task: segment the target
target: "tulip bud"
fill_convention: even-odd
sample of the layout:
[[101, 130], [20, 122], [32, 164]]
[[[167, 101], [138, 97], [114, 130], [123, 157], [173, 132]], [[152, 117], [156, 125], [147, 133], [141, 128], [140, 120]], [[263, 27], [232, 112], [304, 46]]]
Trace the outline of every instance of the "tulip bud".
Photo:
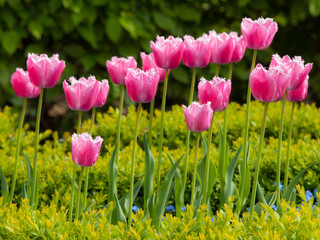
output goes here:
[[94, 107], [101, 107], [105, 104], [109, 91], [109, 87], [108, 80], [102, 80], [101, 82], [97, 81], [100, 84], [96, 85], [99, 89], [99, 92], [98, 92], [96, 101], [94, 105]]
[[299, 89], [295, 90], [288, 90], [287, 93], [287, 101], [293, 102], [297, 102], [304, 101], [305, 98], [307, 94], [308, 90], [308, 81], [309, 77], [307, 76], [306, 78]]
[[11, 84], [17, 96], [21, 97], [22, 98], [35, 98], [39, 96], [41, 89], [35, 86], [30, 80], [28, 72], [20, 68], [18, 68], [17, 67], [16, 72], [13, 73], [11, 77]]
[[213, 112], [210, 106], [211, 104], [210, 102], [206, 102], [208, 103], [202, 105], [198, 103], [194, 102], [189, 106], [187, 107], [183, 105], [183, 109], [188, 129], [193, 132], [202, 132], [207, 130], [210, 126], [211, 121], [213, 116]]
[[132, 57], [124, 58], [119, 58], [115, 56], [113, 57], [112, 57], [111, 61], [107, 60], [106, 64], [108, 72], [113, 83], [118, 84], [116, 85], [121, 85], [125, 84], [125, 80], [124, 79], [126, 75], [129, 68], [131, 68], [136, 69], [137, 65], [137, 64], [136, 60]]

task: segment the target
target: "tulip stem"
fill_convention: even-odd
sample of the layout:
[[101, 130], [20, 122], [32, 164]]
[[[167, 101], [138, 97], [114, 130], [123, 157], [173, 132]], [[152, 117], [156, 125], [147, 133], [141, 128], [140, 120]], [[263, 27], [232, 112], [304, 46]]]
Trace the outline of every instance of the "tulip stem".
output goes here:
[[148, 143], [150, 150], [152, 147], [152, 126], [153, 118], [154, 110], [155, 98], [153, 98], [150, 104], [149, 122], [148, 135]]
[[41, 88], [38, 105], [36, 123], [36, 133], [35, 148], [34, 161], [33, 178], [33, 182], [32, 180], [33, 185], [32, 190], [32, 194], [31, 203], [34, 209], [36, 209], [36, 203], [37, 201], [36, 196], [36, 192], [37, 182], [36, 184], [37, 176], [37, 158], [38, 154], [39, 136], [40, 124], [41, 114], [42, 104], [43, 102], [44, 88]]
[[[161, 163], [162, 156], [163, 138], [164, 119], [166, 100], [167, 89], [168, 81], [168, 69], [166, 69], [165, 76], [165, 78], [163, 90], [162, 104], [161, 113], [160, 132], [159, 143], [158, 154], [159, 154], [158, 159], [158, 163], [157, 182], [157, 188], [158, 194], [160, 189], [160, 185]], [[157, 199], [159, 197], [158, 195]]]
[[258, 153], [256, 162], [254, 179], [252, 191], [251, 203], [250, 204], [250, 214], [251, 216], [254, 210], [254, 207], [256, 195], [257, 186], [259, 173], [260, 164], [261, 156], [263, 145], [265, 131], [267, 114], [268, 108], [268, 102], [265, 102], [264, 113], [262, 121], [260, 137], [259, 144]]
[[27, 101], [29, 99], [25, 98], [24, 99], [23, 107], [22, 109], [20, 117], [19, 125], [17, 142], [17, 146], [15, 160], [15, 165], [12, 182], [11, 186], [10, 199], [10, 203], [12, 202], [15, 188], [17, 171], [18, 159], [19, 159], [20, 151], [21, 134], [24, 121], [24, 119], [26, 111]]
[[218, 77], [219, 75], [220, 65], [218, 64], [216, 64], [215, 77]]
[[[70, 205], [69, 210], [70, 208], [69, 215], [69, 222], [72, 222], [72, 218], [74, 202], [74, 198], [75, 184], [76, 173], [77, 165], [75, 164], [74, 163], [72, 181], [71, 199]], [[81, 130], [81, 129], [82, 112], [78, 111], [78, 119], [77, 130], [77, 134], [80, 134]]]
[[[85, 179], [84, 192], [84, 200], [83, 207], [86, 208], [87, 202], [88, 185], [89, 177], [89, 169], [90, 171], [89, 167], [86, 167], [85, 172], [85, 177], [86, 175]], [[94, 124], [96, 111], [96, 107], [93, 107], [92, 112], [91, 121], [90, 132], [91, 136], [92, 136]]]
[[[244, 189], [248, 186], [244, 186], [246, 185], [246, 181], [245, 176], [247, 175], [247, 171], [250, 171], [248, 165], [248, 154], [249, 148], [248, 150], [249, 134], [249, 124], [250, 112], [251, 96], [251, 92], [250, 81], [248, 81], [247, 96], [247, 102], [246, 107], [247, 105], [246, 114], [245, 134], [244, 139], [244, 154], [243, 159], [244, 159], [241, 164], [241, 171], [243, 171], [243, 174], [241, 174], [242, 178], [240, 180], [239, 197], [237, 209], [237, 213], [239, 214], [242, 209], [242, 205], [244, 200]], [[254, 49], [251, 67], [250, 72], [251, 73], [254, 68], [256, 63], [257, 53], [257, 49]]]
[[[207, 189], [208, 187], [209, 168], [210, 166], [210, 153], [212, 137], [213, 128], [214, 118], [214, 112], [213, 114], [209, 129], [208, 144], [208, 148], [206, 157], [205, 170], [204, 182], [203, 187], [204, 185], [203, 192], [203, 204], [207, 204], [207, 208], [208, 206], [208, 200], [210, 197], [211, 190]], [[207, 195], [208, 194], [210, 195]]]
[[117, 128], [116, 143], [118, 147], [117, 150], [116, 156], [115, 163], [118, 164], [119, 156], [120, 143], [121, 127], [121, 119], [123, 107], [124, 100], [125, 86], [126, 85], [121, 85], [121, 89], [120, 102], [119, 110], [118, 123]]
[[76, 215], [75, 219], [77, 219], [78, 221], [79, 216], [80, 200], [80, 196], [82, 184], [82, 180], [84, 171], [84, 167], [81, 167], [79, 181], [78, 187], [77, 202], [76, 211]]
[[[186, 153], [184, 169], [184, 174], [183, 183], [181, 191], [182, 191], [182, 195], [184, 196], [187, 179], [188, 167], [189, 151], [190, 139], [190, 135], [191, 133], [189, 129], [187, 130], [186, 147]], [[196, 68], [193, 68], [192, 75], [192, 79], [190, 92], [189, 99], [189, 104], [190, 106], [193, 101], [194, 89], [195, 85], [196, 75]], [[177, 202], [179, 201], [176, 201], [177, 207], [176, 208], [177, 213], [177, 217], [180, 217], [181, 215], [182, 208], [183, 202], [182, 202], [178, 204]]]
[[133, 146], [132, 159], [131, 171], [130, 184], [130, 194], [129, 203], [128, 222], [128, 226], [130, 229], [131, 225], [132, 211], [133, 197], [134, 179], [135, 158], [136, 152], [137, 139], [139, 122], [141, 114], [142, 105], [141, 101], [138, 106], [137, 112], [137, 116], [135, 128], [134, 142]]
[[197, 137], [196, 147], [195, 154], [194, 173], [193, 171], [192, 185], [191, 200], [191, 204], [190, 204], [193, 208], [194, 202], [195, 185], [196, 180], [197, 170], [197, 157], [198, 153], [199, 145], [200, 140], [201, 132], [198, 132]]
[[288, 183], [289, 164], [290, 160], [289, 158], [290, 156], [291, 138], [292, 137], [293, 123], [294, 114], [295, 102], [292, 102], [291, 118], [289, 131], [288, 140], [287, 152], [286, 161], [285, 177], [284, 184], [284, 192], [286, 191]]
[[287, 91], [286, 91], [283, 98], [282, 99], [282, 104], [280, 122], [279, 128], [278, 143], [277, 162], [276, 182], [276, 189], [277, 195], [276, 200], [278, 210], [280, 207], [280, 184], [281, 166], [281, 154], [282, 142], [283, 128], [285, 112], [286, 99]]

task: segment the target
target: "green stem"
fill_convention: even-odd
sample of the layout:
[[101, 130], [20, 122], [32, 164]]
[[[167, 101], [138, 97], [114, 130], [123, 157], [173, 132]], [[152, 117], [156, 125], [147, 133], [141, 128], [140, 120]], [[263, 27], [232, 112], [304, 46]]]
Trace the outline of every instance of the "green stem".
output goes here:
[[[189, 129], [187, 130], [186, 147], [186, 152], [184, 170], [183, 185], [181, 190], [184, 197], [184, 195], [186, 186], [188, 169], [189, 151], [190, 139], [190, 135], [191, 133]], [[189, 98], [189, 104], [190, 106], [193, 100], [194, 91], [196, 76], [196, 68], [193, 68], [192, 74], [192, 78], [190, 91]], [[177, 213], [177, 217], [180, 217], [181, 215], [181, 208], [182, 206], [177, 205], [177, 210], [176, 208]]]
[[[69, 215], [69, 222], [72, 222], [73, 213], [74, 199], [75, 184], [76, 172], [77, 166], [78, 165], [74, 164], [73, 171], [72, 182], [71, 199], [70, 205], [69, 210], [70, 208]], [[81, 130], [81, 126], [82, 112], [80, 111], [78, 111], [78, 119], [77, 130], [77, 134], [80, 134]]]
[[31, 203], [35, 210], [36, 208], [36, 206], [34, 206], [36, 202], [36, 189], [37, 171], [37, 158], [38, 154], [39, 136], [40, 124], [41, 114], [42, 104], [43, 102], [44, 88], [41, 88], [38, 105], [36, 123], [36, 131], [35, 150], [34, 159], [33, 178], [33, 182]]
[[[250, 109], [251, 99], [251, 90], [250, 83], [248, 80], [247, 97], [247, 102], [246, 107], [247, 105], [246, 114], [245, 134], [244, 139], [244, 154], [242, 163], [241, 168], [243, 170], [243, 174], [241, 174], [244, 178], [249, 170], [248, 163], [248, 153], [249, 149], [248, 148], [249, 128]], [[245, 183], [245, 179], [240, 179], [240, 186], [239, 199], [238, 201], [240, 204], [238, 204], [237, 209], [238, 215], [240, 212], [242, 207], [241, 205], [242, 201], [244, 197], [243, 195], [244, 193]], [[255, 66], [256, 62], [257, 55], [257, 51], [258, 50], [254, 49], [250, 73], [251, 73]]]
[[217, 64], [216, 65], [215, 77], [218, 77], [219, 75], [220, 66], [221, 65]]
[[153, 100], [151, 102], [150, 106], [149, 121], [148, 136], [148, 144], [151, 150], [152, 146], [152, 126], [153, 118], [154, 110], [155, 98], [153, 98]]
[[[210, 159], [210, 153], [212, 137], [213, 128], [214, 118], [214, 114], [212, 117], [212, 121], [211, 121], [209, 129], [208, 144], [208, 148], [206, 157], [205, 170], [204, 182], [203, 195], [203, 200], [202, 204], [207, 204], [207, 198], [211, 197], [210, 196], [210, 191], [208, 191], [208, 179], [209, 175]], [[209, 192], [209, 196], [207, 196], [207, 192]]]
[[120, 143], [121, 127], [121, 119], [123, 107], [124, 100], [125, 86], [126, 85], [121, 85], [121, 89], [120, 102], [119, 110], [118, 123], [117, 128], [116, 143], [118, 147], [117, 150], [116, 157], [115, 161], [117, 165], [118, 164], [120, 148]]
[[157, 182], [157, 190], [159, 193], [160, 186], [160, 182], [161, 164], [162, 155], [163, 137], [164, 119], [165, 110], [166, 100], [167, 89], [168, 81], [168, 69], [166, 69], [165, 76], [164, 86], [163, 90], [162, 103], [161, 113], [160, 132], [159, 143], [158, 154], [159, 154], [158, 159], [158, 163]]
[[252, 214], [254, 210], [254, 207], [256, 195], [257, 186], [259, 173], [260, 163], [262, 150], [263, 146], [264, 136], [265, 131], [267, 114], [268, 108], [268, 102], [265, 102], [264, 113], [262, 121], [261, 131], [260, 136], [258, 153], [256, 162], [254, 179], [253, 186], [251, 201], [250, 206], [250, 214]]
[[[85, 177], [86, 175], [85, 179], [84, 192], [84, 201], [83, 206], [85, 210], [87, 203], [88, 184], [89, 178], [89, 169], [90, 171], [89, 167], [86, 167], [85, 172]], [[96, 111], [96, 107], [93, 107], [92, 112], [91, 121], [90, 132], [91, 136], [92, 136], [94, 124]]]
[[136, 151], [137, 139], [139, 122], [141, 113], [142, 103], [140, 102], [138, 106], [137, 112], [137, 116], [135, 130], [134, 140], [132, 156], [131, 174], [130, 181], [130, 193], [129, 204], [128, 223], [128, 224], [129, 229], [131, 225], [132, 211], [133, 197], [134, 181], [134, 177], [135, 159]]
[[193, 171], [192, 185], [191, 200], [191, 204], [190, 204], [193, 208], [194, 202], [195, 185], [196, 180], [197, 170], [197, 158], [199, 146], [201, 132], [198, 132], [197, 139], [195, 154], [194, 173]]
[[24, 121], [24, 119], [26, 111], [27, 101], [29, 99], [25, 98], [24, 99], [23, 107], [22, 109], [20, 117], [19, 125], [17, 142], [17, 146], [15, 160], [15, 165], [12, 182], [11, 186], [10, 199], [10, 203], [12, 202], [15, 188], [16, 181], [17, 169], [18, 161], [20, 153], [20, 146], [22, 129]]
[[284, 96], [282, 99], [281, 117], [280, 117], [278, 141], [277, 163], [276, 181], [276, 185], [277, 199], [276, 198], [277, 207], [280, 208], [280, 184], [281, 166], [281, 154], [282, 142], [283, 128], [285, 112], [286, 99], [287, 91], [286, 91]]
[[84, 171], [84, 167], [81, 167], [79, 181], [78, 188], [77, 201], [76, 212], [76, 217], [74, 218], [78, 220], [79, 216], [80, 202], [80, 197], [82, 184], [82, 180]]
[[292, 105], [291, 118], [289, 131], [288, 140], [287, 152], [286, 161], [285, 177], [284, 184], [284, 192], [286, 191], [288, 183], [289, 164], [290, 160], [289, 158], [290, 156], [291, 139], [292, 135], [293, 125], [294, 112], [295, 102], [292, 102]]

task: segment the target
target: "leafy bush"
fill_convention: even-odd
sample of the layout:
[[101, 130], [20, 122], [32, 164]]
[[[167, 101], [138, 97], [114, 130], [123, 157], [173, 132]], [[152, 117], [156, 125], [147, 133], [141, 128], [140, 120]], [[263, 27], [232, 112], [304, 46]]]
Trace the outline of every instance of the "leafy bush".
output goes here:
[[[182, 218], [178, 218], [170, 214], [166, 214], [158, 231], [151, 224], [151, 220], [144, 220], [144, 211], [140, 211], [133, 215], [133, 227], [128, 231], [127, 225], [121, 222], [117, 225], [112, 225], [109, 220], [111, 216], [111, 207], [98, 210], [91, 210], [85, 213], [81, 222], [77, 220], [71, 223], [67, 220], [67, 211], [65, 207], [58, 208], [54, 203], [36, 211], [30, 211], [27, 200], [23, 200], [19, 209], [15, 204], [5, 205], [0, 208], [0, 238], [5, 239], [236, 239], [240, 238], [245, 239], [316, 239], [320, 234], [320, 208], [317, 206], [312, 206], [312, 201], [305, 202], [298, 208], [293, 202], [291, 205], [287, 202], [281, 202], [282, 214], [281, 216], [269, 206], [262, 205], [262, 210], [259, 216], [255, 211], [252, 217], [245, 212], [240, 219], [233, 211], [233, 203], [225, 204], [223, 208], [215, 213], [215, 216], [211, 217], [207, 216], [206, 207], [202, 206], [199, 210], [195, 218], [192, 208], [188, 205], [185, 212], [182, 214]], [[304, 193], [303, 189], [298, 188], [303, 199]], [[2, 198], [0, 198], [0, 205], [2, 205]]]
[[[67, 172], [72, 173], [73, 165], [71, 158], [71, 137], [69, 132], [59, 137], [57, 132], [47, 130], [40, 135], [41, 142], [38, 163], [40, 195], [40, 208], [52, 203], [62, 206], [69, 206], [71, 184]], [[315, 114], [319, 114], [319, 109], [314, 106], [302, 104], [295, 112], [293, 139], [293, 143], [291, 147], [289, 180], [311, 163], [317, 163], [319, 159], [319, 146], [320, 142], [319, 133], [319, 118]], [[106, 204], [108, 185], [109, 162], [111, 153], [114, 147], [116, 123], [116, 110], [110, 108], [109, 112], [98, 114], [94, 131], [94, 135], [101, 135], [104, 139], [102, 151], [97, 163], [90, 169], [89, 184], [89, 202], [94, 198], [97, 204]], [[276, 151], [277, 147], [277, 133], [279, 104], [271, 104], [267, 124], [266, 144], [262, 154], [261, 173], [259, 181], [262, 187], [268, 192], [274, 192]], [[11, 182], [14, 166], [14, 155], [16, 144], [16, 137], [17, 115], [7, 106], [0, 114], [0, 165], [8, 181]], [[176, 161], [185, 151], [186, 126], [181, 106], [173, 106], [171, 111], [166, 112], [164, 152], [169, 153]], [[130, 107], [127, 116], [123, 116], [122, 141], [119, 164], [118, 189], [120, 198], [128, 192], [131, 161], [132, 142], [130, 143], [130, 136], [134, 127], [135, 110]], [[245, 114], [245, 106], [233, 103], [229, 106], [228, 139], [230, 146], [230, 157], [233, 157], [243, 141], [242, 137], [244, 126], [241, 116]], [[257, 153], [258, 133], [262, 109], [262, 103], [252, 102], [252, 123], [250, 127], [251, 143], [250, 167], [253, 178], [254, 161]], [[143, 175], [144, 167], [143, 134], [147, 132], [147, 113], [143, 111], [139, 132], [139, 145], [137, 149], [135, 182], [141, 181]], [[300, 178], [300, 183], [310, 190], [317, 188], [320, 180], [320, 171], [319, 164], [313, 164], [304, 176]], [[35, 135], [33, 131], [28, 131], [28, 125], [25, 124], [22, 141], [22, 149], [31, 162], [34, 154], [33, 144], [35, 140]], [[22, 183], [27, 179], [25, 160], [22, 155], [19, 162], [16, 192], [14, 202], [21, 203]], [[192, 147], [191, 151], [185, 202], [190, 203], [191, 180], [194, 158], [194, 150]], [[212, 203], [213, 210], [219, 206], [220, 183], [219, 178], [213, 190]], [[172, 168], [167, 156], [162, 165], [162, 177]], [[218, 149], [216, 144], [212, 144], [211, 153], [212, 160], [217, 165]], [[154, 145], [158, 144], [156, 135], [159, 119], [157, 111], [154, 123]], [[214, 141], [218, 141], [217, 124], [222, 118], [221, 114], [217, 114], [215, 122]], [[284, 142], [282, 150], [282, 168], [283, 170], [286, 150], [286, 142]], [[135, 204], [139, 206], [143, 205], [142, 193], [138, 194]], [[90, 124], [90, 120], [84, 122], [83, 131], [87, 130]], [[157, 147], [153, 146], [152, 153], [157, 160]], [[236, 184], [239, 178], [237, 168], [234, 180]], [[286, 118], [285, 133], [287, 133], [287, 127], [289, 119]], [[191, 146], [193, 146], [195, 137], [191, 136]], [[199, 156], [202, 156], [202, 149], [199, 149]], [[173, 203], [173, 193], [169, 202]], [[240, 154], [240, 162], [242, 159], [242, 154]], [[179, 171], [183, 171], [181, 166]]]

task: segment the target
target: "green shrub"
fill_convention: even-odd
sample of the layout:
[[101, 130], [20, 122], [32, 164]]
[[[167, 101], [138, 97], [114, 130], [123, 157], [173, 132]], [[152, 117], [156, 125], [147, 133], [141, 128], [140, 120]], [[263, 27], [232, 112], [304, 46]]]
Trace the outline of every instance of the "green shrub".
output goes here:
[[[67, 172], [72, 173], [73, 165], [71, 158], [71, 136], [69, 132], [59, 137], [57, 133], [47, 130], [40, 135], [41, 142], [38, 163], [40, 195], [40, 208], [52, 202], [60, 206], [69, 206], [71, 185]], [[320, 181], [320, 172], [317, 155], [320, 146], [319, 129], [319, 109], [314, 106], [302, 104], [295, 112], [293, 136], [290, 159], [289, 180], [311, 163], [315, 163], [300, 180], [300, 184], [304, 185], [309, 190], [316, 189]], [[117, 110], [111, 108], [109, 112], [97, 114], [97, 123], [94, 129], [94, 136], [101, 135], [104, 139], [101, 154], [96, 164], [90, 169], [89, 184], [89, 202], [94, 198], [98, 204], [106, 204], [107, 198], [109, 165], [110, 155], [114, 147]], [[271, 104], [267, 122], [266, 144], [262, 154], [261, 171], [259, 182], [266, 192], [274, 191], [276, 157], [277, 145], [278, 118], [279, 104]], [[11, 180], [14, 168], [14, 156], [16, 141], [17, 114], [13, 114], [12, 108], [6, 107], [0, 114], [0, 165], [9, 183]], [[166, 112], [164, 151], [168, 153], [176, 160], [185, 152], [185, 146], [186, 126], [181, 106], [173, 106], [171, 111]], [[130, 107], [127, 115], [123, 116], [122, 141], [119, 164], [118, 182], [117, 186], [120, 197], [128, 192], [131, 161], [132, 142], [130, 143], [135, 116], [135, 109]], [[233, 102], [229, 107], [228, 140], [230, 147], [230, 157], [232, 157], [243, 142], [244, 122], [241, 120], [246, 108]], [[262, 104], [253, 101], [250, 131], [251, 143], [250, 165], [252, 178], [255, 158], [257, 153], [258, 135], [262, 109]], [[142, 148], [143, 134], [147, 132], [147, 113], [143, 111], [139, 132], [139, 145], [137, 150], [135, 182], [141, 181], [144, 174], [144, 152]], [[22, 141], [22, 150], [33, 164], [35, 133], [28, 130], [28, 125], [25, 124]], [[14, 201], [20, 204], [21, 200], [22, 184], [27, 179], [25, 159], [21, 155], [19, 162], [17, 184]], [[194, 158], [194, 150], [192, 147], [191, 151], [185, 202], [190, 203], [191, 180]], [[218, 177], [212, 196], [212, 206], [214, 211], [219, 205], [220, 182]], [[157, 137], [159, 114], [157, 110], [153, 128], [154, 137], [154, 145], [152, 149], [153, 155], [157, 160]], [[161, 175], [163, 178], [171, 167], [167, 156], [162, 164]], [[218, 150], [216, 144], [212, 144], [211, 155], [213, 161], [217, 164]], [[287, 143], [284, 141], [282, 150], [282, 169], [283, 171]], [[141, 191], [135, 203], [142, 207], [143, 198]], [[218, 141], [217, 127], [214, 127], [214, 143]], [[217, 113], [215, 123], [222, 121], [222, 114]], [[90, 124], [90, 120], [84, 122], [83, 131], [87, 130]], [[284, 140], [286, 137], [289, 118], [287, 113]], [[234, 180], [237, 185], [239, 179], [237, 167]], [[192, 134], [191, 146], [193, 146], [195, 138]], [[171, 194], [170, 203], [173, 203], [173, 194]], [[198, 156], [202, 155], [201, 148]], [[180, 170], [183, 175], [183, 170], [181, 166]]]

